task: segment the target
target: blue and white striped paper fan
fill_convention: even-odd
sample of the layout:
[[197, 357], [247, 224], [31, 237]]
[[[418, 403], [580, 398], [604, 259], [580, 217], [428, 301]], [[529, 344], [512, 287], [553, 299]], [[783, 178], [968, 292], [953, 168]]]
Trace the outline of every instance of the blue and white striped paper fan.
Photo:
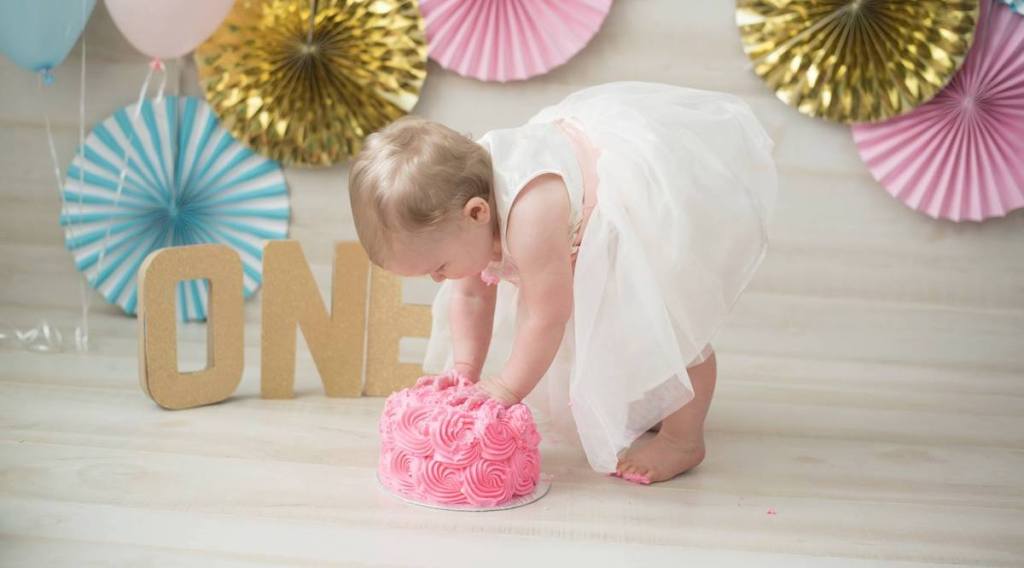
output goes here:
[[[204, 243], [224, 243], [238, 251], [243, 263], [245, 297], [251, 296], [260, 284], [264, 241], [288, 236], [289, 202], [284, 176], [278, 163], [259, 155], [235, 140], [218, 122], [209, 104], [195, 96], [144, 100], [136, 118], [134, 105], [122, 108], [95, 127], [68, 168], [61, 224], [65, 227], [66, 244], [87, 280], [109, 301], [122, 307], [127, 314], [137, 313], [137, 269], [150, 252], [166, 247]], [[177, 288], [177, 313], [181, 321], [206, 319], [207, 286], [202, 281], [182, 281]], [[117, 192], [127, 149], [127, 169], [119, 200]]]
[[1024, 15], [1024, 0], [1002, 0], [1004, 4], [1009, 5], [1010, 9], [1017, 13], [1017, 14]]

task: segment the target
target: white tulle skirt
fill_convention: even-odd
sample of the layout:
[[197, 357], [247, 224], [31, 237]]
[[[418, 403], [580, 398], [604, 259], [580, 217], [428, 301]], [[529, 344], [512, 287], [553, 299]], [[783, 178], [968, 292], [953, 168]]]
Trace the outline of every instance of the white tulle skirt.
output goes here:
[[[553, 365], [526, 402], [557, 433], [576, 432], [591, 466], [601, 473], [614, 471], [620, 453], [645, 431], [692, 399], [693, 393], [686, 369], [706, 357], [709, 344], [766, 254], [768, 219], [775, 200], [777, 185], [770, 140], [746, 104], [732, 95], [657, 84], [632, 82], [602, 85], [578, 92], [537, 114], [530, 122], [547, 122], [570, 117], [601, 151], [598, 163], [598, 203], [587, 225], [578, 256], [574, 278], [574, 312]], [[504, 281], [499, 286], [493, 340], [484, 374], [499, 373], [511, 350], [518, 307], [517, 288]], [[443, 284], [433, 304], [433, 327], [424, 368], [438, 373], [452, 364], [448, 309], [451, 285]]]

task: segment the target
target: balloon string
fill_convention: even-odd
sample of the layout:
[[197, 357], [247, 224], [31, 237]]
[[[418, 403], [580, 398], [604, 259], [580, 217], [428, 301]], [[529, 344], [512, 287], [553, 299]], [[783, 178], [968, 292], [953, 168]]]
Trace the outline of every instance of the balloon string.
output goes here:
[[[160, 58], [154, 58], [150, 64], [150, 73], [147, 77], [147, 82], [143, 87], [143, 93], [148, 85], [148, 81], [151, 76], [153, 71], [157, 71], [161, 72], [161, 81], [157, 90], [155, 101], [158, 104], [162, 102], [167, 82], [167, 76], [165, 64]], [[140, 105], [142, 98], [140, 95]]]
[[[50, 352], [62, 350], [62, 335], [44, 319], [36, 327], [25, 331], [17, 330], [0, 329], [0, 344], [14, 337], [19, 344], [28, 349], [40, 352]], [[67, 234], [72, 242], [77, 241], [77, 224], [70, 215], [65, 185], [57, 152], [52, 123], [48, 110], [44, 110], [43, 115], [49, 152], [53, 167], [60, 203], [60, 218], [67, 226]], [[87, 281], [83, 272], [79, 279], [79, 288], [81, 312], [81, 323], [75, 330], [76, 348], [82, 352], [88, 349], [90, 297], [87, 288]], [[79, 112], [79, 148], [84, 150], [86, 51], [86, 43], [84, 33], [82, 39]], [[43, 68], [38, 74], [41, 99], [45, 96], [44, 88], [54, 82], [51, 68]], [[77, 205], [79, 217], [83, 219], [84, 196], [82, 192], [82, 183], [84, 172], [80, 172]], [[82, 0], [83, 27], [88, 13], [86, 1]]]
[[[56, 148], [50, 116], [48, 111], [44, 110], [43, 115], [47, 137], [48, 146], [60, 200], [61, 218], [68, 212], [65, 189]], [[47, 347], [39, 349], [33, 349], [42, 352], [46, 352], [60, 350], [61, 338], [59, 332], [50, 335], [50, 325], [44, 318], [40, 323], [35, 332], [28, 330], [24, 332], [20, 330], [14, 330], [14, 334], [23, 345], [27, 346], [37, 338], [40, 330], [45, 330], [46, 340], [42, 343]], [[67, 222], [69, 236], [75, 241], [74, 223], [69, 218]], [[45, 86], [49, 84], [42, 73], [39, 77], [39, 87], [41, 96]], [[85, 296], [85, 285], [84, 278], [79, 278], [80, 295]], [[6, 332], [0, 334], [6, 336]]]
[[167, 73], [163, 72], [161, 75], [161, 80], [157, 90], [155, 101], [157, 104], [162, 103], [167, 81]]
[[62, 350], [63, 336], [57, 328], [50, 325], [44, 318], [34, 327], [22, 329], [13, 328], [5, 324], [0, 324], [0, 345], [5, 347], [14, 346], [27, 350], [42, 353], [58, 352]]
[[184, 82], [184, 69], [188, 61], [180, 57], [175, 60], [176, 80], [176, 87], [175, 94], [180, 97], [182, 96], [182, 86]]
[[[89, 315], [91, 304], [91, 296], [86, 286], [86, 278], [83, 273], [79, 281], [81, 313], [81, 320], [80, 325], [75, 331], [75, 340], [76, 348], [80, 351], [87, 351], [89, 347], [88, 343], [90, 330], [89, 321]], [[84, 32], [81, 39], [80, 97], [79, 104], [79, 150], [84, 156], [85, 126], [86, 67], [86, 40]], [[79, 184], [77, 206], [79, 218], [84, 220], [84, 168], [78, 168], [79, 172], [78, 180]], [[82, 0], [82, 7], [83, 27], [89, 12], [86, 0]]]
[[[61, 202], [62, 213], [66, 206], [63, 180], [60, 169], [60, 163], [58, 159], [52, 129], [51, 122], [48, 111], [44, 109], [44, 119], [48, 142], [49, 150]], [[42, 89], [45, 84], [45, 80], [40, 79], [40, 94], [44, 93]]]
[[[128, 134], [128, 138], [125, 144], [113, 203], [113, 210], [117, 210], [126, 182], [129, 166], [129, 156], [142, 106], [147, 94], [154, 72], [160, 70], [163, 74], [163, 79], [158, 89], [157, 100], [162, 99], [167, 76], [162, 63], [159, 59], [154, 59], [151, 63], [145, 79], [140, 89], [137, 101], [131, 114], [131, 128]], [[99, 279], [103, 272], [107, 250], [112, 230], [113, 216], [106, 220], [104, 236], [101, 242], [93, 286], [99, 289]]]

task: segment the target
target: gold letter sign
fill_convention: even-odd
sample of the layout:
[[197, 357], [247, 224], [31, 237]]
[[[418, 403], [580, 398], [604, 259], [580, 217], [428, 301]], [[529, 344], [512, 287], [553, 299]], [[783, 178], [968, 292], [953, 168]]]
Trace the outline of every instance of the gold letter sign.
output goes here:
[[336, 245], [332, 279], [332, 310], [328, 314], [298, 240], [269, 241], [264, 248], [263, 268], [264, 276], [262, 307], [261, 393], [264, 398], [289, 398], [293, 396], [296, 338], [296, 327], [301, 329], [328, 396], [360, 396], [362, 389], [362, 375], [368, 259], [358, 243], [344, 243]]
[[[242, 267], [238, 253], [225, 245], [208, 244], [166, 248], [150, 253], [139, 270], [139, 302], [138, 306], [140, 379], [143, 390], [160, 406], [170, 409], [181, 409], [216, 403], [230, 396], [241, 382], [243, 367], [243, 314]], [[209, 281], [207, 340], [207, 368], [195, 372], [179, 373], [177, 366], [177, 320], [175, 314], [175, 290], [179, 280], [205, 279]]]
[[[291, 398], [294, 393], [296, 334], [301, 329], [328, 396], [383, 396], [412, 384], [422, 371], [419, 365], [399, 363], [399, 344], [402, 336], [427, 336], [430, 331], [430, 307], [405, 305], [402, 300], [402, 279], [370, 265], [366, 254], [357, 242], [336, 244], [331, 287], [331, 311], [327, 310], [299, 243], [293, 240], [269, 241], [264, 245], [263, 264], [261, 365], [261, 393], [264, 398]], [[243, 316], [242, 267], [238, 253], [224, 245], [212, 244], [166, 248], [150, 254], [139, 271], [140, 377], [144, 391], [164, 408], [179, 409], [220, 402], [230, 396], [241, 380], [243, 367]], [[207, 368], [193, 373], [178, 373], [174, 287], [179, 280], [206, 279], [210, 282]]]
[[423, 372], [420, 365], [399, 362], [400, 339], [405, 336], [416, 337], [430, 336], [431, 312], [429, 307], [404, 304], [402, 300], [402, 279], [379, 268], [373, 266], [369, 311], [368, 334], [369, 340], [367, 352], [365, 394], [372, 396], [386, 396], [395, 391], [412, 385]]

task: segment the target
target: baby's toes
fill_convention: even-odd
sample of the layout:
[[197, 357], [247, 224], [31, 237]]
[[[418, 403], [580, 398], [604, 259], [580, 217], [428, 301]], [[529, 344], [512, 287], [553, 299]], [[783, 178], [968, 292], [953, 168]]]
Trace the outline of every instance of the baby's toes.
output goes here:
[[641, 473], [631, 473], [623, 475], [623, 479], [627, 481], [644, 485], [649, 485], [652, 481], [651, 477], [645, 474]]
[[653, 481], [658, 480], [658, 475], [657, 471], [653, 468], [640, 468], [636, 473], [638, 479], [641, 483], [648, 484]]
[[621, 471], [621, 474], [623, 477], [635, 475], [641, 467], [640, 465], [636, 463], [631, 460], [627, 460], [624, 464], [624, 466]]
[[636, 481], [641, 478], [645, 478], [648, 476], [649, 470], [645, 465], [635, 462], [629, 461], [627, 465], [622, 470], [622, 478], [629, 481]]

